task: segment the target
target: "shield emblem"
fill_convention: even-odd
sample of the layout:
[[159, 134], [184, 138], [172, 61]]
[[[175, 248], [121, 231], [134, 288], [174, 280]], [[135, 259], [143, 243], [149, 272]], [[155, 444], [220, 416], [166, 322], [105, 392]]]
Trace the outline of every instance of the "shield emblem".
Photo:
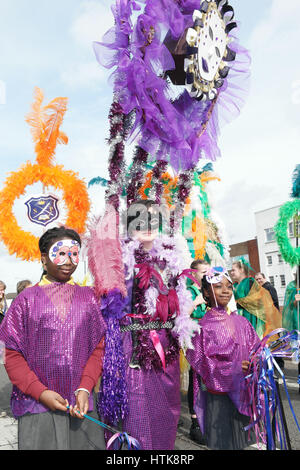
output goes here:
[[59, 201], [56, 197], [52, 195], [45, 196], [33, 197], [28, 200], [25, 203], [27, 207], [27, 214], [30, 221], [34, 223], [39, 225], [46, 226], [54, 221], [59, 217], [58, 202]]

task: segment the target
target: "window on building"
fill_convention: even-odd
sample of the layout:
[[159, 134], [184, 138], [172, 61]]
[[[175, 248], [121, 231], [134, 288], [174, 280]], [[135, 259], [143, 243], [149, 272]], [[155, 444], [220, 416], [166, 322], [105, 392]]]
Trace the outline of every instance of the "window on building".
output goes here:
[[273, 228], [274, 227], [265, 229], [266, 242], [270, 242], [275, 240], [275, 233]]
[[286, 287], [286, 284], [285, 275], [280, 275], [281, 287]]
[[275, 287], [275, 281], [274, 276], [269, 276], [269, 280], [272, 286]]
[[[294, 221], [291, 221], [289, 224], [288, 228], [289, 236], [291, 237], [295, 237], [295, 232], [297, 228], [295, 225]], [[300, 234], [300, 222], [298, 222], [298, 234]]]
[[272, 265], [273, 264], [272, 261], [272, 256], [271, 255], [267, 255], [267, 263], [268, 265]]
[[283, 259], [281, 254], [278, 254], [278, 263], [281, 263], [279, 264], [283, 263]]

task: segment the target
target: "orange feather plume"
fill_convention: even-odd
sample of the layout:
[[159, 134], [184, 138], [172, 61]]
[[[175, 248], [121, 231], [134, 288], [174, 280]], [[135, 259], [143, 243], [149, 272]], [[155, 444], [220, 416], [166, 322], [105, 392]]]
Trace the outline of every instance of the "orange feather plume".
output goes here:
[[39, 165], [48, 166], [52, 164], [57, 144], [68, 144], [68, 138], [64, 132], [60, 131], [60, 127], [63, 121], [64, 116], [67, 109], [67, 98], [61, 97], [54, 98], [47, 106], [42, 106], [44, 95], [42, 91], [37, 86], [35, 89], [35, 100], [32, 106], [32, 110], [26, 117], [26, 121], [31, 127], [31, 134], [36, 145], [35, 150], [37, 156], [36, 160]]

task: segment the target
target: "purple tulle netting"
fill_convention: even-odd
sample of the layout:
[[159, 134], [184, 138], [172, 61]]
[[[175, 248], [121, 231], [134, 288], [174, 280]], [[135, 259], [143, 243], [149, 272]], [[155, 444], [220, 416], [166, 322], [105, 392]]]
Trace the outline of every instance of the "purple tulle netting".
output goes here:
[[175, 87], [177, 95], [174, 99], [174, 86], [163, 78], [166, 71], [174, 69], [175, 65], [171, 54], [163, 42], [167, 31], [175, 39], [180, 38], [185, 29], [193, 25], [193, 11], [199, 9], [202, 2], [193, 0], [150, 0], [142, 1], [116, 0], [116, 4], [112, 9], [116, 25], [104, 35], [102, 42], [94, 42], [94, 49], [98, 63], [109, 69], [114, 69], [111, 78], [114, 88], [114, 92], [126, 115], [135, 110], [135, 119], [129, 139], [136, 142], [155, 159], [168, 161], [175, 170], [186, 170], [194, 167], [201, 158], [214, 161], [221, 155], [217, 142], [220, 127], [237, 117], [245, 101], [249, 87], [250, 56], [248, 51], [240, 45], [234, 34], [235, 28], [228, 34], [231, 39], [230, 49], [236, 53], [236, 58], [230, 65], [230, 71], [218, 93], [216, 101], [201, 102], [193, 99], [183, 87]]

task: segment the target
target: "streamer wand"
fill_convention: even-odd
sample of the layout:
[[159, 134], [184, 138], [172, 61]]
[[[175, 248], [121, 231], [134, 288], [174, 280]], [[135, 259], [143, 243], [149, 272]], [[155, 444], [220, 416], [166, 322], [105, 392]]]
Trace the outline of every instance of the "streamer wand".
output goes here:
[[[127, 444], [127, 450], [140, 450], [141, 448], [139, 443], [136, 439], [131, 437], [125, 432], [121, 432], [102, 422], [84, 413], [83, 417], [106, 429], [108, 431], [114, 435], [108, 440], [107, 445], [107, 450], [109, 450], [113, 444], [113, 450], [120, 450], [123, 444]], [[76, 413], [80, 414], [80, 412], [76, 409]], [[69, 411], [70, 407], [68, 404], [67, 408]]]

